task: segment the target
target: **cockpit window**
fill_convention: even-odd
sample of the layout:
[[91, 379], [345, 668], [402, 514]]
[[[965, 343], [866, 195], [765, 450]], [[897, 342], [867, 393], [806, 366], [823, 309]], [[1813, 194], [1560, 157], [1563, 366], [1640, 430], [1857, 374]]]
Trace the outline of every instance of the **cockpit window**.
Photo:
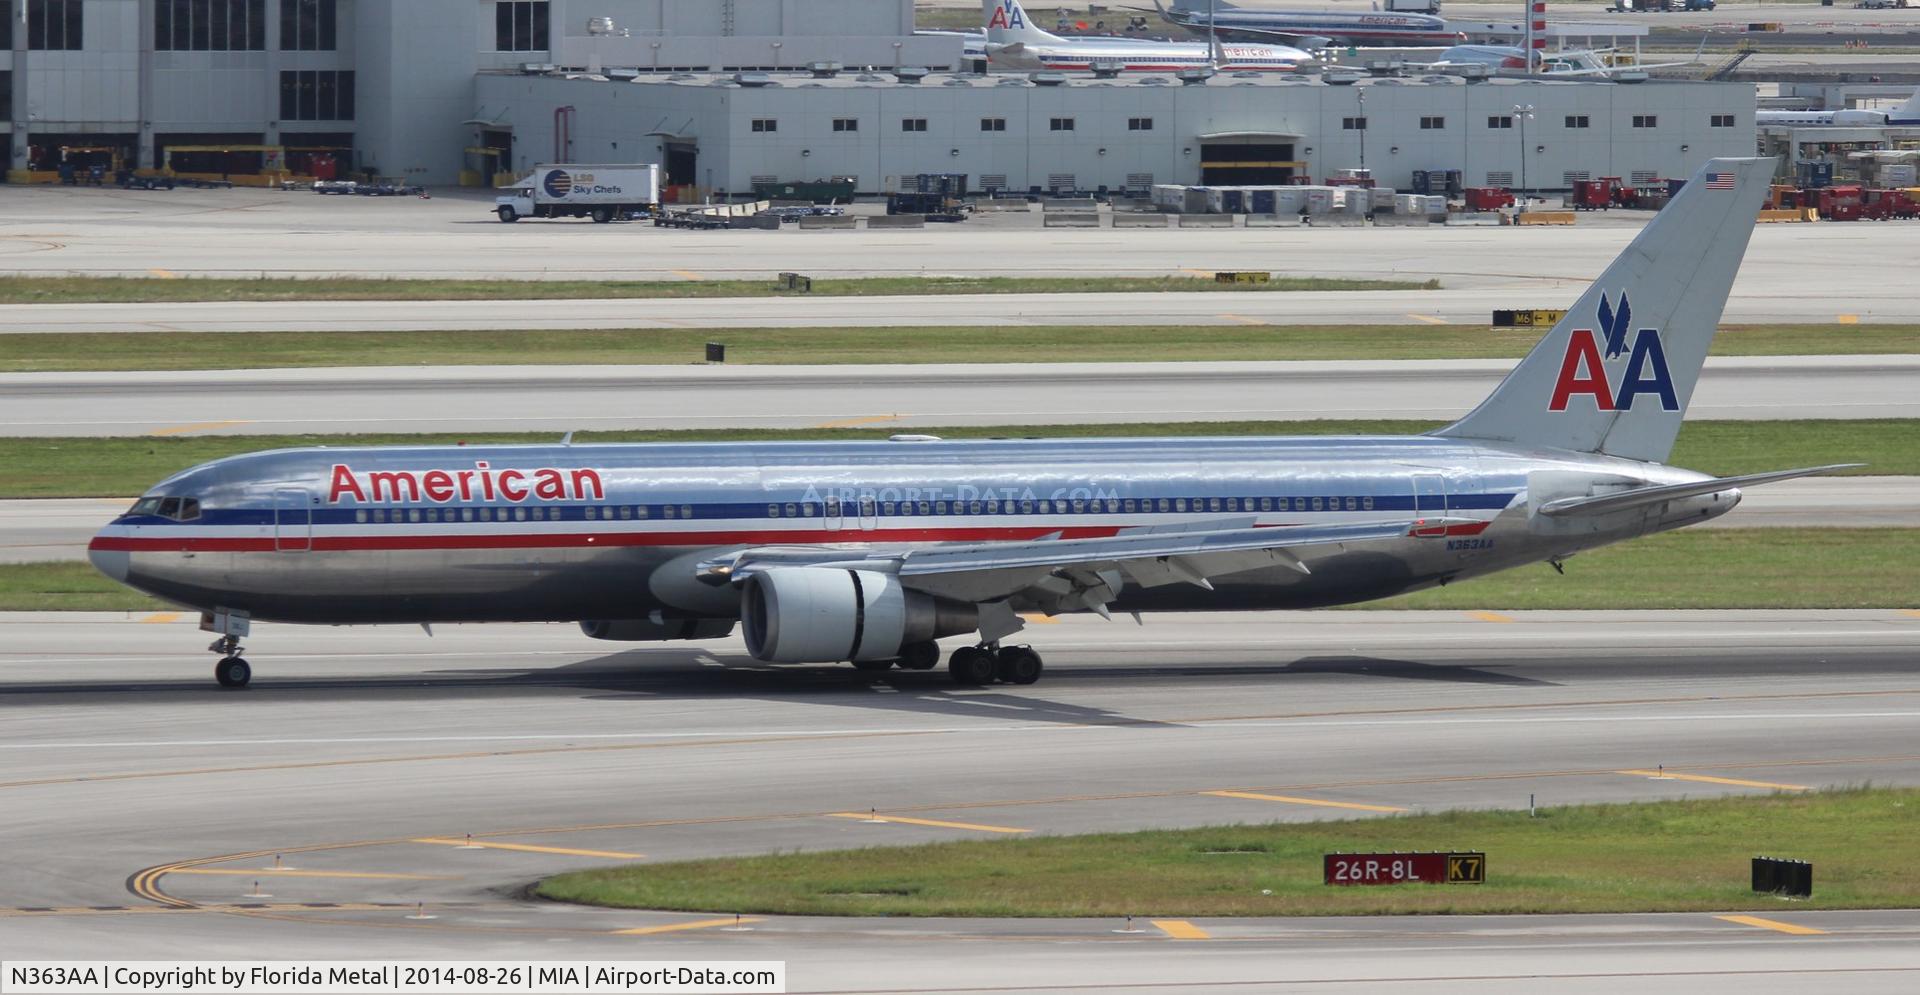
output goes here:
[[197, 521], [201, 516], [200, 503], [197, 498], [168, 496], [151, 496], [140, 498], [126, 514], [138, 516], [157, 516], [179, 521]]

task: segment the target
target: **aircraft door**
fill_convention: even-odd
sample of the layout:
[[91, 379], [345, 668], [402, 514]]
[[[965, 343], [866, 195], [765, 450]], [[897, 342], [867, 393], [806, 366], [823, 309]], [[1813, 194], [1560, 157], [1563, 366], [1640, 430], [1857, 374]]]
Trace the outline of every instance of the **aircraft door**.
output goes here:
[[1425, 523], [1444, 518], [1448, 515], [1448, 496], [1446, 478], [1440, 474], [1418, 473], [1413, 476], [1414, 504], [1414, 517], [1418, 523], [1412, 531], [1413, 535], [1423, 537], [1437, 537], [1446, 535], [1446, 525]]
[[307, 491], [298, 489], [281, 489], [274, 492], [274, 547], [277, 552], [306, 552], [312, 549], [312, 518], [311, 497]]
[[871, 492], [862, 492], [858, 500], [859, 527], [861, 531], [872, 531], [878, 527], [878, 512], [876, 496]]

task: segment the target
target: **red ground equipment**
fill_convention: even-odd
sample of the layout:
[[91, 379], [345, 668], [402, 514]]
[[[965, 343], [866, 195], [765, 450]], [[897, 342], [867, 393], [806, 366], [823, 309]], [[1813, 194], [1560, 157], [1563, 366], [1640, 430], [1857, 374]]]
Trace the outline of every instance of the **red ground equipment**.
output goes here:
[[1513, 206], [1516, 200], [1508, 189], [1495, 187], [1470, 187], [1463, 190], [1466, 207], [1469, 212], [1483, 212], [1494, 211]]
[[1573, 206], [1575, 210], [1604, 210], [1612, 206], [1615, 178], [1602, 178], [1597, 180], [1584, 180], [1576, 181], [1573, 188]]
[[1834, 186], [1806, 192], [1818, 198], [1816, 204], [1821, 218], [1834, 221], [1855, 221], [1863, 219], [1863, 205], [1862, 188], [1858, 186]]

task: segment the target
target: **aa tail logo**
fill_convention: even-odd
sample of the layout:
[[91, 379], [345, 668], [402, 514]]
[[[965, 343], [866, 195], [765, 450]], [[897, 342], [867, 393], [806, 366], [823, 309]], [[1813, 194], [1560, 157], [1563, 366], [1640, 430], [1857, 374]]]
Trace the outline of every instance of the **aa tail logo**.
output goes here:
[[999, 6], [990, 17], [987, 25], [988, 29], [1000, 29], [1011, 30], [1022, 29], [1026, 27], [1024, 12], [1017, 0], [1002, 0]]
[[[1639, 328], [1628, 345], [1632, 309], [1624, 291], [1616, 308], [1603, 293], [1598, 310], [1600, 333], [1605, 336], [1605, 359], [1594, 328], [1572, 329], [1548, 409], [1564, 412], [1575, 395], [1591, 396], [1598, 411], [1630, 411], [1639, 394], [1658, 395], [1662, 409], [1671, 412], [1680, 410], [1658, 328]], [[1616, 388], [1607, 363], [1627, 353]]]

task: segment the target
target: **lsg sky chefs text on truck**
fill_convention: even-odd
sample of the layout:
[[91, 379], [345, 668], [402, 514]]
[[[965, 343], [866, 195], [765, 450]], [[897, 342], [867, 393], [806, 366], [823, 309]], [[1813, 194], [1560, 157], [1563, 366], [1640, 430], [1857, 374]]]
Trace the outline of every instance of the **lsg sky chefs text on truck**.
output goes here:
[[536, 166], [530, 175], [496, 198], [496, 214], [502, 222], [513, 222], [523, 218], [590, 218], [598, 224], [654, 210], [660, 199], [660, 167], [656, 164], [562, 164]]

